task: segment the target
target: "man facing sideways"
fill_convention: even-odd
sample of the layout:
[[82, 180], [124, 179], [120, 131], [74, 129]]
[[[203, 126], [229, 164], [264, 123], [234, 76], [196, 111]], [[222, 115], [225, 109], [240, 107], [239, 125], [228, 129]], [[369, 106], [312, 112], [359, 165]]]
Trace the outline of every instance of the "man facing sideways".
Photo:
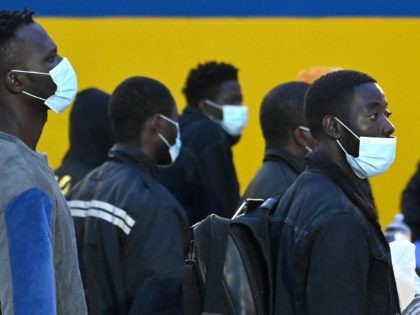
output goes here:
[[180, 147], [177, 106], [169, 90], [160, 82], [144, 77], [132, 77], [121, 83], [112, 94], [109, 107], [110, 117], [116, 139], [116, 143], [109, 152], [108, 160], [91, 172], [72, 188], [68, 196], [70, 207], [75, 223], [80, 265], [86, 292], [89, 314], [96, 315], [150, 314], [157, 315], [162, 314], [173, 315], [182, 314], [182, 288], [184, 257], [187, 245], [188, 226], [184, 211], [175, 199], [157, 180], [158, 171], [157, 166], [168, 166], [176, 160]]
[[238, 69], [229, 63], [208, 62], [200, 65], [190, 71], [183, 91], [186, 97], [187, 105], [180, 119], [180, 125], [183, 148], [179, 160], [171, 167], [162, 172], [161, 181], [177, 198], [188, 211], [191, 223], [199, 221], [212, 212], [225, 217], [231, 217], [239, 200], [239, 186], [233, 161], [232, 148], [239, 140], [241, 133], [247, 122], [248, 110], [246, 106], [242, 106], [242, 94], [238, 79]]
[[279, 314], [331, 315], [340, 314], [371, 314], [394, 315], [400, 312], [397, 292], [388, 245], [379, 225], [377, 214], [371, 200], [364, 192], [362, 180], [385, 172], [395, 159], [396, 140], [392, 135], [395, 129], [389, 120], [390, 112], [383, 92], [374, 79], [364, 73], [343, 70], [328, 74], [315, 81], [308, 91], [305, 100], [305, 117], [315, 142], [314, 152], [308, 155], [309, 166], [296, 180], [285, 193], [272, 218], [272, 229], [275, 273], [275, 311]]
[[263, 164], [247, 188], [242, 199], [251, 198], [257, 198], [266, 199], [273, 196], [282, 195], [285, 191], [305, 168], [304, 156], [313, 148], [313, 141], [308, 128], [305, 122], [303, 110], [303, 105], [305, 94], [310, 85], [303, 82], [289, 82], [279, 85], [272, 89], [263, 99], [260, 111], [260, 123], [265, 142], [265, 151]]
[[0, 302], [3, 315], [20, 314], [86, 314], [86, 307], [78, 265], [73, 224], [69, 209], [61, 193], [45, 155], [36, 152], [36, 147], [47, 117], [48, 108], [58, 113], [64, 110], [72, 101], [77, 91], [77, 77], [68, 60], [59, 56], [55, 44], [43, 28], [33, 20], [33, 12], [25, 11], [0, 11], [0, 166]]

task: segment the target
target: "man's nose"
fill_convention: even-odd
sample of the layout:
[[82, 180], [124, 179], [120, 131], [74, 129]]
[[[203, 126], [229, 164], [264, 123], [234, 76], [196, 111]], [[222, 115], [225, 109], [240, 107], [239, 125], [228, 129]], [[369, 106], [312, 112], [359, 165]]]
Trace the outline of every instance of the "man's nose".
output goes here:
[[395, 129], [394, 125], [387, 119], [386, 118], [384, 125], [382, 129], [382, 132], [385, 137], [389, 137], [394, 133]]

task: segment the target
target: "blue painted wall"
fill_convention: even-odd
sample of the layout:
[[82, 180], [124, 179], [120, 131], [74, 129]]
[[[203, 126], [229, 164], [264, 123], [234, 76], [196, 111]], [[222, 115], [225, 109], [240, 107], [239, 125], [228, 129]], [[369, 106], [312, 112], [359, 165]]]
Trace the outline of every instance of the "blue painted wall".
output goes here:
[[61, 0], [2, 0], [2, 9], [21, 9], [26, 6], [35, 11], [38, 16], [72, 17], [119, 16], [148, 17], [271, 17], [385, 17], [420, 17], [420, 0], [414, 0]]

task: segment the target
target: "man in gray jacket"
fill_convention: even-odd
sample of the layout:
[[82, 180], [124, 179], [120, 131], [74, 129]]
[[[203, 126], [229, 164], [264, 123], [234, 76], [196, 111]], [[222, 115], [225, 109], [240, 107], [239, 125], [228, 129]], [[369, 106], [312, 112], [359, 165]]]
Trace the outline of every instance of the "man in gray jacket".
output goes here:
[[0, 166], [0, 302], [3, 315], [24, 314], [48, 315], [63, 314], [86, 315], [86, 308], [78, 265], [74, 230], [69, 210], [47, 161], [46, 156], [35, 151], [36, 147], [47, 117], [48, 108], [58, 113], [64, 110], [72, 101], [77, 91], [77, 79], [74, 71], [68, 60], [58, 55], [56, 46], [43, 28], [32, 19], [33, 13], [25, 10], [21, 12], [0, 11]]

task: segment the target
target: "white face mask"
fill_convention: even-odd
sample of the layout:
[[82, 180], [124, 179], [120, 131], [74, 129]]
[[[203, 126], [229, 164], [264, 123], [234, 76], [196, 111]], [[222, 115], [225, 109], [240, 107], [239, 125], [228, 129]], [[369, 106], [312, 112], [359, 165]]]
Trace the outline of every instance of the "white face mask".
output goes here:
[[162, 135], [159, 132], [158, 135], [161, 139], [167, 146], [168, 147], [171, 160], [171, 163], [167, 165], [158, 165], [161, 167], [167, 167], [173, 164], [179, 155], [181, 148], [182, 144], [180, 136], [180, 133], [179, 124], [171, 119], [163, 115], [158, 115], [161, 117], [171, 123], [175, 125], [177, 129], [177, 134], [175, 142], [173, 145], [170, 145], [166, 138]]
[[206, 103], [221, 110], [223, 114], [223, 119], [220, 121], [216, 120], [224, 130], [228, 133], [233, 136], [239, 136], [246, 125], [248, 121], [248, 107], [243, 105], [220, 105], [213, 102], [209, 100], [206, 100]]
[[10, 70], [13, 72], [25, 73], [43, 75], [50, 75], [57, 88], [55, 93], [46, 99], [35, 95], [30, 93], [26, 91], [22, 91], [22, 93], [27, 95], [44, 101], [44, 104], [56, 113], [60, 113], [64, 111], [73, 101], [76, 95], [78, 87], [77, 78], [76, 74], [73, 68], [67, 58], [63, 58], [56, 66], [47, 73], [42, 72], [19, 70]]
[[339, 145], [344, 152], [348, 163], [351, 167], [354, 173], [361, 179], [369, 178], [383, 173], [389, 168], [395, 159], [396, 147], [396, 138], [368, 137], [358, 137], [353, 131], [337, 118], [334, 118], [359, 140], [359, 156], [355, 157], [347, 153], [344, 148], [338, 140], [336, 140]]

